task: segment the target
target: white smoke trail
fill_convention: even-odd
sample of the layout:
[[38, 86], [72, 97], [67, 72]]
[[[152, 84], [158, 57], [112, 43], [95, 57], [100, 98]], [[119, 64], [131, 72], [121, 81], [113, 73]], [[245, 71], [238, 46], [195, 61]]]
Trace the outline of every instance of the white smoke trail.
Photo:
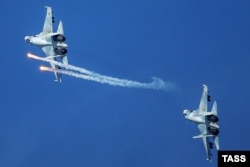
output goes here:
[[160, 79], [155, 77], [153, 78], [153, 82], [149, 83], [144, 83], [133, 81], [121, 79], [118, 80], [120, 81], [116, 81], [110, 80], [106, 78], [94, 76], [83, 74], [78, 73], [71, 71], [64, 70], [58, 69], [53, 69], [49, 67], [47, 67], [41, 66], [40, 69], [44, 71], [56, 72], [59, 73], [87, 80], [95, 81], [101, 83], [103, 83], [115, 86], [140, 88], [150, 89], [163, 90], [169, 90], [173, 88], [174, 88], [172, 84], [171, 83], [167, 84], [163, 81]]
[[86, 69], [71, 65], [66, 65], [60, 62], [56, 61], [52, 60], [54, 59], [45, 58], [34, 55], [30, 53], [29, 53], [26, 55], [30, 58], [33, 58], [34, 59], [43, 61], [52, 63], [61, 67], [63, 67], [70, 70], [78, 71], [78, 72], [93, 76], [105, 78], [110, 80], [117, 81], [118, 81], [119, 83], [120, 79], [112, 77], [99, 74]]
[[[52, 63], [59, 66], [66, 68], [68, 70], [54, 69], [47, 67], [40, 67], [41, 71], [42, 70], [60, 73], [76, 77], [76, 78], [80, 78], [82, 79], [95, 81], [100, 83], [104, 83], [115, 86], [129, 87], [140, 88], [162, 90], [168, 91], [169, 90], [175, 89], [175, 85], [174, 84], [169, 82], [165, 82], [159, 78], [153, 77], [153, 82], [149, 83], [143, 83], [135, 81], [133, 81], [125, 79], [121, 79], [103, 75], [87, 70], [83, 68], [78, 67], [71, 65], [66, 65], [62, 63], [46, 58], [44, 58], [28, 53], [28, 55], [27, 56], [34, 59]], [[72, 70], [80, 72], [81, 73], [73, 72], [68, 69]]]

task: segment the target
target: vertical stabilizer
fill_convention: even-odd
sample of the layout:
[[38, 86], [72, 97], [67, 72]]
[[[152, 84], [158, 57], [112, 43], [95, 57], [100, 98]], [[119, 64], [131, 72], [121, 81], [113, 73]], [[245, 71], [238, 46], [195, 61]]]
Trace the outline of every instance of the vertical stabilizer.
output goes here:
[[62, 57], [62, 61], [64, 65], [68, 65], [68, 59], [66, 55]]
[[[211, 112], [213, 115], [217, 116], [218, 115], [217, 110], [217, 105], [216, 100], [213, 104], [213, 106]], [[214, 142], [217, 150], [219, 150], [219, 138], [217, 134], [216, 136], [212, 137], [214, 138]]]
[[208, 87], [204, 84], [203, 83], [203, 88], [204, 86], [202, 96], [200, 101], [199, 108], [199, 112], [207, 112], [207, 108], [208, 96]]
[[217, 116], [218, 115], [217, 112], [217, 105], [216, 100], [213, 104], [211, 112], [214, 113], [212, 114]]
[[64, 35], [62, 34], [64, 34], [63, 25], [62, 21], [60, 21], [58, 26], [57, 33]]
[[218, 135], [214, 137], [214, 142], [217, 150], [219, 150], [219, 139]]
[[42, 33], [46, 33], [44, 34], [51, 33], [53, 31], [52, 24], [52, 8], [47, 6], [45, 6], [47, 9], [46, 15], [43, 28]]

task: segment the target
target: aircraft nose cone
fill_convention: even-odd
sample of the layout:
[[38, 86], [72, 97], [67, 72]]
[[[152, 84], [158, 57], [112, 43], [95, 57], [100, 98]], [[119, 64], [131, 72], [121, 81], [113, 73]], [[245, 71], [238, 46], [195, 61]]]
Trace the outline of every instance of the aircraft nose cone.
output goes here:
[[30, 39], [29, 36], [25, 36], [25, 38], [24, 38], [26, 42], [30, 43]]
[[189, 111], [188, 110], [184, 110], [183, 113], [184, 118], [188, 113]]

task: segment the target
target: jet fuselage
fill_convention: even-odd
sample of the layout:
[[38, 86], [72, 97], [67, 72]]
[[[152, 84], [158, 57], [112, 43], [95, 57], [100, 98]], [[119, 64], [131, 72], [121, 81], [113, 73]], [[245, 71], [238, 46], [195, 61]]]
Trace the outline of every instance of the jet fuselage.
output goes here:
[[40, 47], [43, 46], [52, 46], [52, 44], [51, 40], [49, 41], [48, 39], [47, 41], [45, 37], [37, 36], [25, 36], [25, 40], [26, 42]]
[[[202, 115], [203, 114], [198, 114], [196, 110], [195, 111], [185, 110], [184, 109], [183, 114], [185, 118], [186, 119], [197, 124], [205, 124], [205, 122], [206, 116]], [[210, 121], [209, 125], [214, 128], [219, 128], [219, 125], [215, 123], [211, 122]]]

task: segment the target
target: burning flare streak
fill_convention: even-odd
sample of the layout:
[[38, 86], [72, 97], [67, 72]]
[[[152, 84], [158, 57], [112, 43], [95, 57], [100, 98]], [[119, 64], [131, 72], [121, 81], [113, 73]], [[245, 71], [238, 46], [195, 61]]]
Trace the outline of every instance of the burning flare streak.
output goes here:
[[[55, 72], [59, 73], [64, 74], [78, 78], [80, 78], [86, 80], [97, 81], [95, 82], [103, 83], [115, 86], [127, 87], [144, 88], [148, 89], [165, 90], [167, 91], [175, 88], [174, 84], [169, 82], [165, 82], [159, 78], [153, 77], [153, 82], [149, 83], [143, 83], [135, 81], [133, 81], [125, 79], [121, 79], [103, 75], [93, 72], [83, 68], [78, 67], [71, 65], [66, 65], [48, 58], [43, 58], [29, 53], [26, 55], [30, 58], [38, 60], [52, 63], [58, 66], [66, 68], [68, 70], [54, 69], [47, 67], [42, 66], [41, 65], [40, 70], [45, 71]], [[73, 71], [68, 71], [71, 70]]]
[[53, 69], [48, 67], [42, 66], [40, 66], [40, 70], [43, 71], [48, 71], [53, 72]]

